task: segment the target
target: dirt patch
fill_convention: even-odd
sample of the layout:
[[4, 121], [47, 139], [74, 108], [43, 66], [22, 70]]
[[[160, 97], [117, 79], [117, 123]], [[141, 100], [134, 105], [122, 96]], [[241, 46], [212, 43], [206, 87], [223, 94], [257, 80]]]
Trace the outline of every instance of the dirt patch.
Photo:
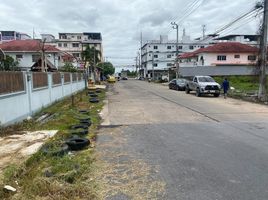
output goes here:
[[48, 138], [52, 137], [58, 132], [54, 130], [51, 131], [46, 131], [24, 132], [17, 135], [13, 135], [5, 137], [0, 138], [0, 173], [2, 173], [3, 169], [9, 165], [12, 164], [18, 164], [25, 160], [26, 159], [31, 155], [37, 152], [38, 150]]
[[122, 130], [121, 126], [116, 128], [110, 128], [100, 129], [100, 132], [98, 136], [97, 147], [97, 151], [98, 163], [101, 168], [96, 174], [96, 179], [102, 187], [100, 192], [101, 198], [106, 200], [119, 199], [165, 199], [165, 183], [158, 179], [158, 174], [159, 170], [157, 166], [152, 166], [148, 164], [143, 160], [134, 155], [130, 152], [127, 151], [127, 140]]

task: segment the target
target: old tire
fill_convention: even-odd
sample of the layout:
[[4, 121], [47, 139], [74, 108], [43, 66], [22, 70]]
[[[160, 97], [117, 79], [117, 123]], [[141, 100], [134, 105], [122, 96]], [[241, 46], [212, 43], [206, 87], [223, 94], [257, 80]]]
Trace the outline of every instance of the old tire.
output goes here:
[[80, 121], [81, 124], [85, 126], [87, 126], [87, 128], [91, 126], [92, 122], [90, 121]]
[[87, 110], [79, 110], [79, 113], [89, 115], [89, 111]]
[[219, 97], [221, 95], [219, 93], [215, 93], [214, 96], [215, 97]]
[[82, 135], [83, 136], [88, 134], [88, 132], [89, 134], [88, 129], [80, 129], [82, 130], [77, 129], [79, 130], [74, 130], [70, 132], [72, 136], [73, 135], [80, 135], [81, 136]]
[[92, 95], [88, 95], [93, 98], [95, 98], [99, 96], [96, 94], [90, 94]]
[[80, 129], [87, 129], [88, 127], [84, 124], [76, 124], [78, 125], [73, 125], [69, 128], [73, 130]]
[[103, 91], [99, 90], [96, 90], [96, 93], [101, 93]]
[[97, 98], [91, 98], [89, 101], [92, 103], [98, 103], [99, 101], [99, 99]]
[[69, 149], [74, 151], [81, 150], [88, 146], [90, 143], [90, 141], [88, 139], [84, 138], [73, 138], [66, 140], [66, 142], [67, 146], [68, 144]]

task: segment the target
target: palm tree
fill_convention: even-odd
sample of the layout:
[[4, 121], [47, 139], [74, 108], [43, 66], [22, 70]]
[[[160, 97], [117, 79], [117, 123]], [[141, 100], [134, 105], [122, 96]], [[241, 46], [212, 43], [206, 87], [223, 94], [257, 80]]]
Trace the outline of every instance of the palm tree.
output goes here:
[[96, 71], [95, 73], [96, 68], [96, 64], [100, 62], [100, 60], [101, 52], [94, 47], [89, 47], [91, 46], [87, 45], [85, 50], [82, 53], [82, 58], [85, 63], [89, 62], [90, 71], [94, 73], [93, 74], [94, 82], [96, 79]]

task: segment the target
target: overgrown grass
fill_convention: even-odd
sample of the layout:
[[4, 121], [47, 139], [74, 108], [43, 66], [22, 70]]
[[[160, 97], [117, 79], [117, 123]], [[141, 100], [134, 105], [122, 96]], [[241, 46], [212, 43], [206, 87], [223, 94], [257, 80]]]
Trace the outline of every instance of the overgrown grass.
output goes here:
[[[92, 178], [92, 174], [97, 167], [95, 165], [94, 148], [88, 148], [86, 150], [74, 153], [70, 153], [60, 157], [45, 154], [41, 151], [38, 152], [30, 157], [24, 164], [19, 166], [11, 165], [5, 169], [3, 179], [0, 188], [7, 184], [16, 188], [17, 192], [14, 194], [0, 190], [0, 199], [97, 199], [96, 189], [98, 186]], [[74, 116], [82, 116], [78, 111], [82, 109], [89, 110], [92, 123], [92, 125], [89, 129], [90, 134], [87, 136], [93, 143], [94, 141], [97, 127], [100, 123], [99, 111], [102, 109], [103, 105], [102, 101], [105, 97], [105, 92], [99, 93], [100, 103], [96, 104], [89, 103], [89, 98], [86, 90], [81, 93], [75, 95], [75, 103], [73, 106], [70, 98], [68, 98], [40, 111], [34, 118], [34, 120], [21, 123], [11, 127], [7, 127], [5, 130], [28, 130], [59, 130], [55, 137], [49, 140], [47, 144], [61, 143], [71, 135], [69, 127], [79, 122]], [[37, 123], [35, 120], [44, 113], [49, 113], [53, 115], [52, 119], [45, 123]]]

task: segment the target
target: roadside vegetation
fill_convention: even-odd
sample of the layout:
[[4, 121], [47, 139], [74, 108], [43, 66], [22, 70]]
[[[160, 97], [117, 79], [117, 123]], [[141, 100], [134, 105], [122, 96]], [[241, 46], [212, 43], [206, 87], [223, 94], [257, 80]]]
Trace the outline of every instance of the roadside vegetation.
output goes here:
[[[17, 133], [21, 131], [48, 130], [58, 130], [58, 133], [45, 144], [56, 147], [64, 142], [71, 134], [69, 129], [71, 125], [77, 124], [79, 122], [74, 116], [82, 116], [78, 110], [87, 110], [93, 124], [89, 127], [89, 134], [85, 136], [91, 141], [90, 147], [82, 151], [72, 152], [59, 156], [45, 154], [42, 149], [33, 155], [21, 165], [12, 164], [4, 170], [3, 174], [0, 178], [0, 187], [3, 188], [6, 184], [18, 189], [15, 193], [11, 192], [7, 192], [2, 189], [0, 190], [0, 199], [94, 199], [98, 198], [97, 193], [98, 186], [94, 178], [94, 172], [97, 168], [95, 161], [94, 148], [94, 144], [96, 137], [96, 133], [100, 120], [99, 113], [103, 106], [102, 100], [105, 98], [105, 93], [103, 90], [99, 95], [100, 103], [95, 104], [89, 103], [89, 98], [86, 90], [75, 95], [73, 98], [69, 97], [47, 108], [45, 108], [32, 119], [16, 125], [5, 128], [1, 128], [1, 134], [7, 135]], [[46, 113], [52, 114], [50, 120], [44, 122], [35, 120]]]
[[[213, 77], [217, 83], [222, 84], [224, 78], [227, 78], [230, 84], [230, 87], [233, 87], [234, 89], [229, 91], [229, 95], [235, 98], [241, 98], [245, 100], [256, 101], [256, 95], [258, 94], [259, 84], [259, 77], [257, 76], [227, 76], [225, 77]], [[268, 85], [268, 78], [267, 81], [266, 85]]]

